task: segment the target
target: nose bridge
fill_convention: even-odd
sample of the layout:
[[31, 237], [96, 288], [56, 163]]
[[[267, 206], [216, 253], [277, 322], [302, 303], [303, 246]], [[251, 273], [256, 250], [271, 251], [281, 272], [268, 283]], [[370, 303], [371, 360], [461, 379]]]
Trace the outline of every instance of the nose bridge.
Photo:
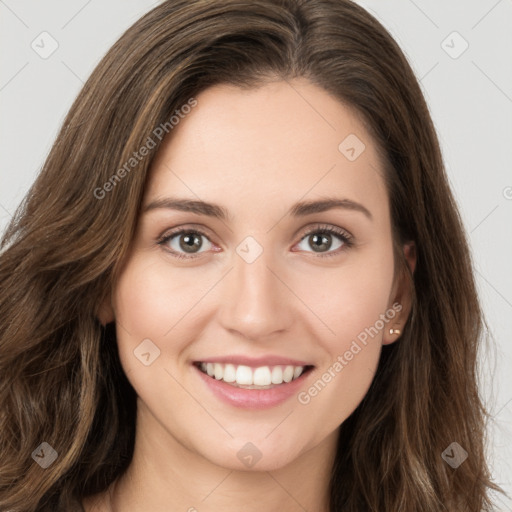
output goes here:
[[286, 296], [287, 291], [275, 276], [268, 268], [273, 268], [272, 250], [259, 250], [250, 239], [246, 245], [243, 241], [237, 249], [237, 253], [234, 257], [234, 267], [230, 277], [230, 285], [226, 287], [222, 299], [222, 309], [221, 320], [225, 329], [237, 331], [245, 337], [253, 339], [261, 338], [268, 336], [277, 331], [285, 330], [289, 327], [291, 318], [290, 309], [290, 297]]

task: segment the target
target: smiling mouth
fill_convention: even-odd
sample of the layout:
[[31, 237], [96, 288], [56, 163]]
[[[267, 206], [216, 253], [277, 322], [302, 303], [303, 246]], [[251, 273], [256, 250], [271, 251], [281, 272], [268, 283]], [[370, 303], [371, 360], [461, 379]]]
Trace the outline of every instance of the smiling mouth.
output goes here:
[[314, 366], [310, 365], [303, 366], [281, 365], [263, 366], [254, 368], [246, 365], [198, 362], [193, 363], [199, 370], [213, 379], [218, 380], [235, 387], [246, 389], [268, 389], [286, 384], [296, 380], [303, 376], [313, 369]]

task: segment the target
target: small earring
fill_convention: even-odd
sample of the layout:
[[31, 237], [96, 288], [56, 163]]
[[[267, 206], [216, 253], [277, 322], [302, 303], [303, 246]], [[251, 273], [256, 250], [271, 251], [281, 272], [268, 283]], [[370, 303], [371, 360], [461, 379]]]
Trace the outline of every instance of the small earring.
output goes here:
[[390, 329], [389, 332], [391, 335], [396, 334], [400, 335], [401, 334], [401, 330], [399, 329]]

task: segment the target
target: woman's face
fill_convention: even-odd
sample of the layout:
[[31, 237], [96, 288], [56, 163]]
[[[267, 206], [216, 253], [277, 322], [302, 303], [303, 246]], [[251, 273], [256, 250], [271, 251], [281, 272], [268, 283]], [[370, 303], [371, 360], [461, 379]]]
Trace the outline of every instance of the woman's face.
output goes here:
[[388, 329], [404, 327], [408, 301], [398, 280], [395, 284], [389, 204], [375, 145], [354, 113], [318, 87], [303, 80], [273, 83], [248, 91], [224, 85], [208, 89], [197, 97], [197, 105], [184, 114], [163, 144], [153, 164], [132, 249], [113, 292], [111, 314], [116, 320], [119, 352], [124, 371], [138, 395], [138, 428], [162, 442], [178, 443], [194, 455], [226, 468], [270, 470], [286, 465], [310, 449], [335, 438], [338, 428], [364, 398], [375, 373], [382, 345], [398, 338]]

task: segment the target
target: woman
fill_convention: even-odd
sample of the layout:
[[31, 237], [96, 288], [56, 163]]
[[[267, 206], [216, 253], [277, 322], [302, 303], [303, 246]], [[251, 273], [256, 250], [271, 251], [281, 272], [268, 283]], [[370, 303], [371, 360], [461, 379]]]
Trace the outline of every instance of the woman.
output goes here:
[[41, 172], [3, 238], [0, 266], [0, 444], [0, 509], [13, 511], [272, 510], [358, 511], [491, 511], [488, 490], [497, 488], [490, 480], [484, 452], [485, 410], [479, 398], [475, 375], [482, 321], [465, 234], [445, 174], [438, 142], [420, 87], [404, 55], [385, 29], [362, 8], [347, 0], [171, 1], [165, 1], [132, 26], [100, 62], [74, 103]]

